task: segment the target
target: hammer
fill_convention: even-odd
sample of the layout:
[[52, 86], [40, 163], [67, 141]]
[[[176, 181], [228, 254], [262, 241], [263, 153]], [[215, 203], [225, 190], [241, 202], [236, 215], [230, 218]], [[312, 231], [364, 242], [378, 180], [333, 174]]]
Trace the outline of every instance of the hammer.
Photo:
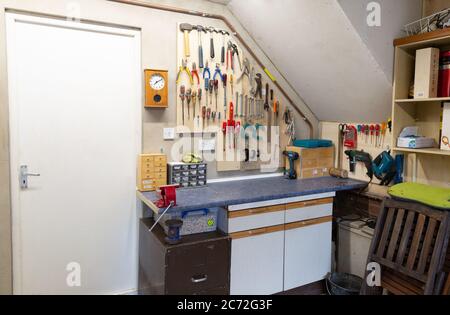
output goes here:
[[194, 27], [198, 32], [199, 48], [198, 46], [199, 56], [199, 68], [202, 69], [204, 68], [203, 48], [201, 33], [204, 32], [206, 33], [206, 29], [201, 25], [198, 25]]
[[181, 25], [180, 23], [180, 29], [183, 33], [184, 31], [184, 45], [185, 55], [186, 57], [190, 57], [190, 48], [189, 37], [189, 33], [192, 31], [193, 27], [191, 24], [186, 23], [182, 23]]
[[215, 57], [214, 39], [213, 36], [213, 32], [217, 32], [214, 27], [208, 27], [207, 30], [208, 31], [210, 32], [210, 56], [213, 61]]

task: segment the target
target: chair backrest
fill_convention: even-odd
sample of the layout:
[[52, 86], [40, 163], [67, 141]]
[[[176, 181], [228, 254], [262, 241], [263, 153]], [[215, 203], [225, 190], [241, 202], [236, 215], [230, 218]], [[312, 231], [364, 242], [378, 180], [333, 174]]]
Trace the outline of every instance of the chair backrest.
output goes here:
[[383, 267], [387, 267], [390, 273], [394, 272], [414, 279], [424, 284], [423, 294], [434, 294], [441, 290], [444, 280], [443, 270], [449, 235], [449, 212], [437, 210], [414, 202], [405, 202], [392, 199], [385, 199], [383, 203], [369, 252], [368, 262], [376, 262], [381, 265], [383, 278]]

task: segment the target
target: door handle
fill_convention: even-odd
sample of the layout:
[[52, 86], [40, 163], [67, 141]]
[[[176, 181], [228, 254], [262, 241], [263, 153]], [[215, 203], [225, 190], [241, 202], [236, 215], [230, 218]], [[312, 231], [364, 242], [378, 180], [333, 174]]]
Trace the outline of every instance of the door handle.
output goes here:
[[20, 182], [20, 186], [23, 190], [24, 189], [28, 188], [28, 178], [29, 176], [38, 177], [41, 175], [37, 173], [29, 173], [28, 170], [28, 166], [26, 165], [21, 165], [20, 168], [20, 179], [19, 177]]

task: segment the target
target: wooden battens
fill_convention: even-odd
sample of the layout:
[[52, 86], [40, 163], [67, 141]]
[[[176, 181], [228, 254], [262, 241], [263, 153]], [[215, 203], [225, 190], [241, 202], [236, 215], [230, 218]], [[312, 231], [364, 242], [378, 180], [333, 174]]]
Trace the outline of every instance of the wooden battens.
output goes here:
[[413, 223], [416, 213], [413, 211], [408, 211], [408, 213], [403, 230], [400, 242], [396, 259], [397, 264], [403, 265], [403, 262], [405, 258], [405, 254], [410, 241], [410, 237], [412, 233]]
[[332, 204], [333, 202], [333, 198], [324, 198], [322, 199], [312, 200], [299, 202], [291, 203], [286, 205], [286, 210], [301, 208], [314, 206], [319, 205], [328, 204]]
[[230, 235], [232, 239], [237, 239], [249, 237], [266, 234], [282, 231], [284, 230], [284, 224], [280, 225], [269, 227], [240, 232], [232, 233]]
[[391, 238], [389, 244], [386, 259], [390, 261], [394, 259], [393, 258], [395, 252], [397, 248], [397, 244], [400, 234], [403, 222], [403, 218], [405, 213], [405, 209], [398, 209], [395, 223]]
[[285, 230], [290, 230], [305, 227], [313, 225], [322, 224], [322, 223], [331, 222], [332, 220], [332, 216], [328, 216], [326, 217], [325, 217], [314, 219], [298, 222], [290, 223], [285, 225]]
[[291, 230], [324, 223], [332, 221], [332, 216], [325, 217], [314, 219], [286, 224], [278, 225], [270, 227], [263, 228], [245, 231], [240, 232], [232, 233], [230, 235], [232, 239], [237, 239], [254, 236], [272, 233], [287, 230]]
[[421, 240], [422, 238], [423, 230], [425, 223], [426, 218], [424, 215], [420, 214], [419, 213], [418, 217], [413, 237], [411, 245], [409, 251], [408, 259], [407, 260], [406, 267], [411, 270], [413, 270], [417, 258]]
[[424, 240], [417, 270], [420, 273], [425, 273], [427, 265], [428, 265], [430, 253], [431, 255], [432, 243], [434, 238], [437, 221], [433, 219], [429, 219], [428, 225]]
[[386, 219], [380, 241], [378, 245], [377, 254], [377, 256], [381, 257], [385, 257], [386, 246], [388, 241], [389, 236], [390, 238], [390, 233], [392, 229], [392, 225], [395, 211], [389, 211], [387, 214]]
[[229, 211], [228, 214], [228, 218], [234, 218], [243, 217], [260, 214], [282, 211], [286, 210], [286, 206], [283, 204], [284, 205], [279, 205], [271, 206], [256, 208], [249, 209], [238, 211]]

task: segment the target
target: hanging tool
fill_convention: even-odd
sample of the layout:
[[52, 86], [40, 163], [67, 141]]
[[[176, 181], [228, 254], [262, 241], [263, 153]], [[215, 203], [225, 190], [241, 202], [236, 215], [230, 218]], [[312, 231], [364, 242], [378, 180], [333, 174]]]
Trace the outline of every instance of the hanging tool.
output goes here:
[[[197, 93], [199, 108], [199, 112], [201, 112], [201, 109], [202, 105], [201, 107], [202, 94], [202, 90], [203, 89], [199, 88]], [[199, 117], [196, 118], [199, 120]]]
[[236, 125], [236, 123], [234, 119], [233, 120], [234, 111], [234, 107], [233, 102], [230, 102], [229, 111], [229, 118], [227, 122], [226, 118], [222, 125], [222, 130], [224, 137], [223, 143], [224, 149], [225, 152], [226, 148], [226, 137], [228, 134], [230, 147], [231, 147], [231, 143], [233, 142], [230, 136], [232, 137], [233, 135], [233, 129]]
[[214, 75], [213, 79], [215, 82], [218, 74], [219, 76], [221, 81], [223, 80], [222, 75], [221, 69], [220, 68], [220, 64], [218, 63], [217, 62]]
[[193, 86], [193, 78], [191, 72], [188, 67], [187, 64], [187, 60], [185, 60], [183, 59], [177, 75], [177, 78], [176, 83], [179, 84], [181, 77], [181, 75], [183, 72], [187, 74], [189, 78], [191, 86], [192, 84]]
[[[223, 44], [221, 52], [221, 64], [224, 64], [225, 62], [225, 48], [226, 38], [227, 34], [229, 37], [230, 33], [229, 32], [222, 30], [220, 32], [223, 36]], [[226, 120], [226, 117], [225, 118]]]
[[235, 101], [236, 105], [235, 107], [236, 109], [234, 117], [236, 118], [238, 117], [239, 103], [239, 92], [236, 92], [236, 99]]
[[347, 125], [345, 124], [339, 124], [338, 129], [339, 127], [339, 131], [338, 148], [338, 169], [342, 169], [342, 152], [344, 141], [345, 133], [347, 129]]
[[295, 122], [294, 117], [292, 112], [287, 106], [283, 114], [283, 120], [286, 126], [285, 134], [289, 136], [288, 144], [292, 144], [295, 139]]
[[209, 89], [210, 81], [207, 77], [206, 79], [204, 79], [205, 96], [205, 106], [208, 106], [208, 96], [209, 92], [208, 94]]
[[344, 133], [344, 146], [349, 149], [356, 149], [357, 147], [357, 129], [353, 126], [348, 124]]
[[381, 126], [378, 124], [376, 125], [375, 126], [375, 146], [377, 147], [379, 146], [380, 134], [381, 130]]
[[209, 107], [212, 107], [212, 98], [214, 87], [214, 82], [213, 80], [209, 80], [209, 84], [208, 88], [210, 100]]
[[380, 185], [384, 186], [388, 186], [394, 178], [396, 174], [394, 158], [391, 156], [390, 151], [383, 151], [378, 157], [373, 160], [372, 166], [373, 172], [376, 178], [380, 180]]
[[269, 84], [266, 84], [265, 97], [264, 110], [269, 111]]
[[367, 171], [367, 175], [370, 179], [370, 183], [371, 182], [373, 178], [372, 159], [372, 158], [369, 153], [367, 153], [363, 151], [352, 150], [348, 150], [344, 152], [349, 158], [349, 166], [350, 172], [354, 173], [356, 170], [356, 166], [357, 162], [363, 162], [365, 165]]
[[213, 32], [217, 32], [216, 31], [213, 27], [208, 27], [207, 30], [208, 31], [210, 32], [210, 57], [213, 61], [215, 57], [214, 39], [213, 34]]
[[240, 102], [241, 106], [240, 111], [240, 115], [239, 115], [242, 119], [243, 115], [244, 109], [244, 103], [243, 94], [240, 94]]
[[387, 127], [387, 123], [385, 122], [384, 121], [381, 125], [381, 147], [385, 146], [384, 145], [385, 137], [386, 137]]
[[204, 81], [206, 79], [210, 80], [211, 78], [211, 74], [208, 61], [206, 61], [206, 65], [203, 71], [203, 77]]
[[257, 72], [255, 80], [257, 85], [254, 95], [256, 99], [257, 98], [262, 99], [262, 74]]
[[182, 23], [181, 25], [180, 23], [180, 29], [183, 33], [184, 31], [184, 48], [185, 58], [190, 57], [190, 50], [189, 33], [192, 31], [193, 27], [191, 24], [186, 23]]
[[230, 83], [231, 91], [231, 95], [233, 98], [234, 90], [234, 77], [232, 73], [230, 76]]
[[369, 130], [370, 128], [370, 144], [372, 145], [373, 143], [375, 131], [375, 127], [374, 125], [370, 125]]
[[185, 115], [184, 110], [185, 104], [185, 100], [186, 94], [185, 96], [186, 91], [185, 87], [183, 84], [180, 88], [180, 96], [182, 103], [182, 123], [184, 126], [184, 117]]
[[227, 78], [228, 78], [227, 74], [223, 74], [222, 77], [223, 86], [224, 90], [224, 119], [226, 119], [227, 115]]
[[370, 127], [369, 125], [365, 125], [364, 130], [365, 128], [365, 140], [367, 141], [365, 141], [367, 145], [370, 135]]
[[192, 69], [191, 73], [192, 77], [197, 79], [197, 84], [200, 85], [200, 81], [198, 72], [196, 63], [194, 62], [193, 62], [192, 67]]
[[242, 71], [242, 64], [239, 53], [239, 50], [236, 44], [232, 44], [233, 54], [233, 58], [234, 60], [234, 55], [236, 55], [239, 63], [240, 71]]
[[203, 53], [202, 36], [202, 32], [205, 32], [206, 34], [206, 31], [204, 27], [200, 25], [198, 25], [194, 27], [198, 32], [198, 45], [199, 63], [199, 68], [202, 69], [204, 68], [204, 60]]
[[206, 113], [207, 109], [206, 111], [206, 106], [203, 106], [202, 109], [201, 113], [202, 117], [202, 132], [204, 132], [205, 125]]
[[193, 108], [193, 119], [195, 119], [195, 109], [197, 101], [197, 93], [196, 91], [192, 91], [191, 97]]
[[188, 120], [190, 116], [190, 105], [192, 98], [191, 100], [192, 94], [192, 90], [193, 89], [189, 88], [186, 93], [187, 108], [188, 112]]
[[231, 41], [228, 41], [226, 57], [226, 68], [227, 70], [231, 68], [234, 72], [233, 55], [233, 49]]
[[237, 81], [238, 83], [242, 80], [244, 76], [247, 76], [248, 80], [251, 81], [250, 75], [251, 77], [250, 67], [250, 63], [248, 59], [246, 58], [244, 58], [243, 65], [243, 70], [240, 76]]
[[218, 111], [218, 90], [219, 82], [218, 80], [214, 80], [214, 86], [215, 102], [216, 102], [215, 111], [213, 114], [213, 120], [215, 120], [216, 115]]

